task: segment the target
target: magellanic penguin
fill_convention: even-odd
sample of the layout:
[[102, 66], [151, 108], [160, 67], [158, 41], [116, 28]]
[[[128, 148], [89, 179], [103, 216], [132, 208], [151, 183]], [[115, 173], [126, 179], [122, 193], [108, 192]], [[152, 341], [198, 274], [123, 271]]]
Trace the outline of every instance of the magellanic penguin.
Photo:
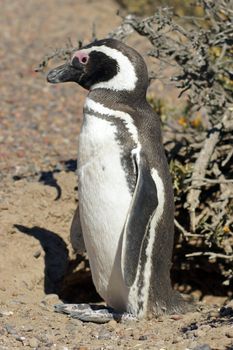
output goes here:
[[[138, 318], [181, 311], [183, 303], [179, 294], [172, 290], [170, 276], [174, 229], [174, 206], [172, 185], [161, 137], [160, 120], [146, 100], [146, 94], [148, 86], [148, 72], [143, 58], [133, 49], [115, 39], [106, 39], [94, 42], [75, 52], [69, 62], [50, 71], [47, 78], [50, 83], [75, 82], [89, 91], [84, 107], [84, 117], [79, 140], [78, 153], [79, 205], [72, 224], [72, 241], [82, 245], [82, 235], [89, 259], [93, 281], [98, 292], [108, 305], [119, 314], [128, 313]], [[67, 306], [66, 312], [80, 312], [79, 306], [72, 305], [71, 309]]]

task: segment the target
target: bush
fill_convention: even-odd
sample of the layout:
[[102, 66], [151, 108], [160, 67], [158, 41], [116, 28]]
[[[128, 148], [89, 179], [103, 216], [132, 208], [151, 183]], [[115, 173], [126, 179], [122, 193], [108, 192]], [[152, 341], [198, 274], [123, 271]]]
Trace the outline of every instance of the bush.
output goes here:
[[[178, 69], [178, 73], [171, 77], [171, 81], [175, 82], [177, 88], [181, 90], [180, 96], [185, 93], [188, 98], [186, 112], [175, 126], [169, 119], [165, 121], [164, 130], [165, 145], [173, 177], [176, 206], [176, 215], [175, 224], [177, 229], [182, 235], [177, 238], [174, 271], [177, 280], [185, 279], [186, 283], [202, 289], [204, 293], [227, 293], [232, 296], [233, 276], [233, 222], [232, 218], [233, 210], [233, 151], [232, 147], [233, 141], [232, 131], [233, 127], [233, 71], [232, 50], [233, 38], [232, 17], [233, 11], [230, 1], [220, 0], [221, 1], [201, 0], [194, 4], [202, 8], [203, 16], [199, 17], [183, 17], [175, 16], [171, 8], [161, 8], [152, 16], [143, 19], [132, 15], [125, 17], [121, 25], [111, 36], [125, 40], [133, 31], [144, 37], [151, 45], [150, 56], [160, 63], [162, 71], [173, 64]], [[161, 72], [151, 72], [150, 76], [152, 80], [157, 78]]]

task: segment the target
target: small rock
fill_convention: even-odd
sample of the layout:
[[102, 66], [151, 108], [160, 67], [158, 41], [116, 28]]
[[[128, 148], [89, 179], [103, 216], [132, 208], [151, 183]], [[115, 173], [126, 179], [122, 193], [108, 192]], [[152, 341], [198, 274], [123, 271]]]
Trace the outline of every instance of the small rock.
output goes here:
[[195, 330], [199, 329], [198, 328], [198, 324], [197, 326], [196, 322], [191, 323], [189, 326], [187, 326], [182, 328], [181, 331], [184, 333]]
[[226, 331], [225, 335], [229, 338], [233, 338], [233, 329], [230, 329]]
[[63, 168], [62, 164], [58, 162], [55, 166], [54, 170], [56, 171], [60, 171], [59, 172], [63, 170]]
[[221, 317], [232, 317], [233, 315], [233, 307], [227, 305], [222, 307], [221, 306], [220, 313], [219, 311]]
[[178, 314], [173, 314], [175, 315], [171, 315], [170, 318], [171, 319], [175, 320], [179, 320], [183, 318], [183, 316]]
[[233, 308], [233, 298], [232, 300], [228, 302], [225, 306]]
[[32, 348], [37, 348], [39, 344], [39, 341], [35, 338], [30, 338], [29, 341], [29, 346]]
[[49, 304], [53, 304], [59, 302], [60, 302], [59, 298], [57, 294], [50, 294], [46, 295], [43, 299], [42, 302]]
[[49, 294], [45, 296], [41, 302], [40, 305], [42, 308], [50, 311], [53, 310], [55, 304], [57, 304], [61, 303], [61, 302], [57, 294]]
[[38, 336], [37, 334], [37, 339], [41, 342], [47, 345], [47, 346], [51, 346], [53, 343], [54, 338], [52, 334], [48, 334], [46, 331], [42, 333], [41, 332]]
[[200, 329], [199, 329], [195, 331], [194, 330], [194, 335], [199, 338], [206, 335], [206, 332], [204, 330]]
[[195, 332], [191, 331], [188, 331], [185, 333], [185, 337], [188, 339], [194, 340], [196, 337]]
[[98, 335], [98, 339], [108, 340], [111, 339], [112, 336], [110, 332], [105, 330], [106, 329], [104, 329], [100, 331]]
[[141, 335], [140, 337], [139, 335], [139, 340], [143, 341], [147, 340], [147, 336], [145, 335]]
[[17, 335], [17, 332], [13, 326], [9, 324], [7, 324], [6, 323], [5, 328], [8, 334], [15, 335]]
[[10, 234], [13, 235], [17, 233], [17, 230], [14, 228], [13, 227], [10, 231]]
[[18, 341], [22, 342], [22, 343], [27, 339], [23, 336], [15, 335], [15, 339]]
[[39, 258], [41, 255], [41, 250], [37, 250], [33, 255], [35, 259], [36, 257], [36, 259]]
[[192, 350], [212, 350], [208, 344], [201, 344], [203, 345], [198, 345], [193, 348]]
[[219, 312], [216, 310], [217, 311], [213, 310], [209, 312], [209, 317], [216, 318], [219, 316]]
[[14, 314], [13, 313], [12, 311], [0, 310], [0, 317], [6, 316], [10, 316]]
[[24, 326], [23, 329], [25, 332], [30, 332], [34, 330], [35, 329], [31, 326]]

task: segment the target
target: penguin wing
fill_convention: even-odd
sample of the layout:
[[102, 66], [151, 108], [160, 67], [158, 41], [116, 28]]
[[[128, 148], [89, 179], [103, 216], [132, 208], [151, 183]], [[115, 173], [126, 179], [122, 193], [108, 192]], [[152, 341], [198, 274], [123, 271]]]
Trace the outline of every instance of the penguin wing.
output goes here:
[[80, 217], [79, 212], [79, 207], [78, 205], [74, 214], [70, 230], [70, 241], [75, 253], [80, 254], [84, 253], [86, 250], [84, 241], [83, 236], [81, 225]]
[[136, 277], [140, 256], [142, 259], [146, 252], [145, 241], [147, 238], [147, 233], [150, 227], [150, 222], [154, 212], [156, 209], [158, 204], [157, 191], [155, 183], [151, 175], [151, 170], [144, 154], [137, 149], [132, 151], [132, 156], [137, 176], [136, 185], [131, 204], [125, 224], [123, 233], [122, 250], [122, 261], [121, 259], [123, 277], [126, 284], [129, 288], [133, 284]]

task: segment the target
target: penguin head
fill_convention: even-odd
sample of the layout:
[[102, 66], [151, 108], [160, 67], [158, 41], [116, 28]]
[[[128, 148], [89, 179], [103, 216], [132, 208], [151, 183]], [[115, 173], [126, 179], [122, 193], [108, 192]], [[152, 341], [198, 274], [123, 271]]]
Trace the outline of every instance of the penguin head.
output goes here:
[[148, 75], [146, 65], [142, 57], [132, 48], [115, 39], [103, 39], [105, 40], [96, 41], [75, 52], [74, 53], [70, 61], [63, 65], [53, 69], [48, 74], [47, 79], [49, 83], [74, 82], [89, 90], [100, 89], [104, 89], [116, 91], [121, 91], [134, 92], [138, 89], [146, 91], [148, 84]]

